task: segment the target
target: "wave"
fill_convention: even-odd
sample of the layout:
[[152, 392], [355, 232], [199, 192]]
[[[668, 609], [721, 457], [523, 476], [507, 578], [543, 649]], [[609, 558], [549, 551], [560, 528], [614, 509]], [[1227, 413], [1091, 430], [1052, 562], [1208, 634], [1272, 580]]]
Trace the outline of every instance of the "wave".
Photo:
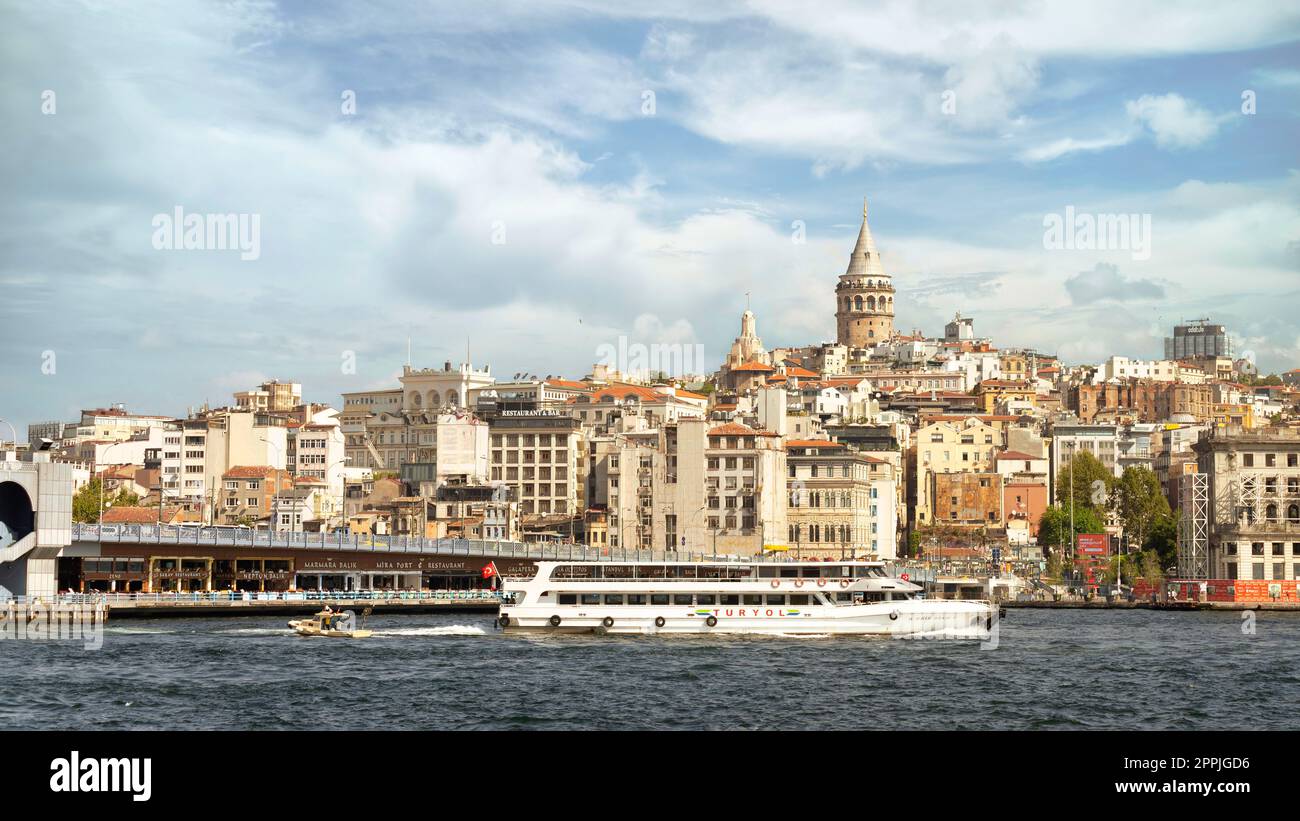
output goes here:
[[411, 628], [373, 631], [375, 637], [437, 636], [476, 636], [487, 635], [487, 631], [481, 627], [470, 625], [449, 625], [447, 626]]

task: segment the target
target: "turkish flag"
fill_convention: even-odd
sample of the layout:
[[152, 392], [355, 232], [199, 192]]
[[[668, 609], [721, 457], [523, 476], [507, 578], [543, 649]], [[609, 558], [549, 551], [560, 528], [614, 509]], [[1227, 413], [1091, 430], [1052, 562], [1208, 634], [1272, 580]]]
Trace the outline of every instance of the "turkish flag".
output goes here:
[[490, 562], [482, 568], [482, 578], [487, 579], [499, 575], [494, 562]]

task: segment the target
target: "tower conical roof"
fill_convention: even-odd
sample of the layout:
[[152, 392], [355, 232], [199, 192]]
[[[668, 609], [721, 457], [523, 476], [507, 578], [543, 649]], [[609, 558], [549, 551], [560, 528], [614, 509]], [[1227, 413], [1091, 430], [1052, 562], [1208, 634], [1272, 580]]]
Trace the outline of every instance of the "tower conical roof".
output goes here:
[[888, 276], [883, 267], [867, 221], [867, 202], [864, 197], [863, 218], [861, 228], [846, 271], [845, 276], [859, 276], [884, 277]]

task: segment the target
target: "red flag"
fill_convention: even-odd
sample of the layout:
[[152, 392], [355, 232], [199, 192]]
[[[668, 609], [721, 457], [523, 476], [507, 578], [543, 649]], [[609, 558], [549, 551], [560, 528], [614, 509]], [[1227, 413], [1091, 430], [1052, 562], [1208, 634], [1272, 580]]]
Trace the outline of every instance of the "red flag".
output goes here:
[[482, 578], [487, 579], [499, 575], [499, 574], [493, 560], [482, 568]]

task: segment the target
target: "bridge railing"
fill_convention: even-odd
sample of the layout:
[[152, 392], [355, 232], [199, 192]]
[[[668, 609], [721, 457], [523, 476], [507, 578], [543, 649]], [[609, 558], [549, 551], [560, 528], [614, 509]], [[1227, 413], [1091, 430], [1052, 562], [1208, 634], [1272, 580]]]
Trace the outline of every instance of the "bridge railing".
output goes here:
[[55, 596], [0, 596], [0, 607], [12, 605], [23, 606], [31, 604], [91, 606], [95, 605], [152, 604], [221, 604], [235, 602], [355, 602], [361, 604], [371, 604], [388, 602], [455, 601], [469, 603], [499, 603], [509, 596], [499, 591], [483, 590], [356, 590], [352, 591], [297, 591], [263, 592], [220, 591], [59, 594]]
[[601, 549], [575, 543], [533, 543], [449, 538], [435, 539], [412, 536], [261, 530], [242, 527], [139, 524], [73, 524], [72, 541], [86, 542], [194, 545], [433, 554], [444, 556], [570, 561], [631, 561], [640, 562], [728, 560], [747, 561], [754, 557], [716, 556], [701, 552]]

